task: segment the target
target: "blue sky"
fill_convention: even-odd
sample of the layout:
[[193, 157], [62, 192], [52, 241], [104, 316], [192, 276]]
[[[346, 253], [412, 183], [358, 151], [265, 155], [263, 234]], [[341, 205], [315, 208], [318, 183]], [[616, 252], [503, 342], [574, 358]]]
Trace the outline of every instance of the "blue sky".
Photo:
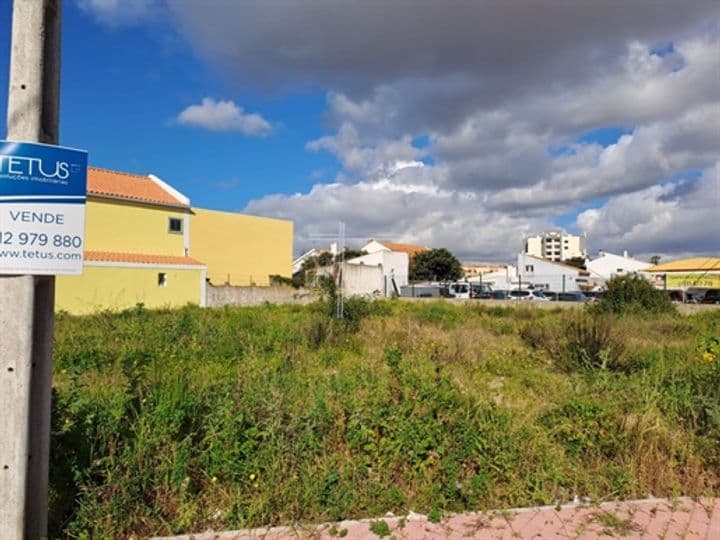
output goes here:
[[[374, 237], [448, 248], [466, 260], [512, 260], [521, 236], [555, 228], [587, 233], [589, 249], [673, 256], [720, 253], [720, 240], [711, 225], [720, 203], [720, 35], [720, 8], [715, 0], [697, 0], [679, 12], [674, 0], [638, 0], [630, 5], [610, 1], [570, 4], [557, 0], [544, 0], [523, 6], [500, 2], [418, 3], [361, 3], [339, 0], [309, 0], [303, 3], [154, 0], [64, 0], [63, 5], [63, 42], [60, 144], [87, 149], [92, 165], [142, 174], [155, 173], [188, 196], [198, 206], [290, 219], [295, 223], [295, 253], [317, 244], [318, 235], [337, 230], [338, 221], [345, 221], [348, 237]], [[0, 1], [0, 73], [8, 73], [11, 1]], [[0, 84], [0, 116], [6, 117], [7, 84]]]
[[[110, 27], [102, 25], [70, 0], [64, 2], [61, 98], [61, 144], [88, 150], [91, 165], [143, 174], [155, 173], [189, 196], [195, 205], [227, 210], [242, 210], [249, 200], [270, 193], [304, 191], [320, 178], [332, 179], [337, 170], [336, 159], [329, 155], [305, 150], [306, 142], [323, 134], [322, 119], [326, 107], [325, 92], [306, 90], [288, 95], [267, 95], [242, 89], [226, 81], [218, 72], [197, 59], [190, 47], [168, 26], [155, 21], [150, 25]], [[259, 112], [277, 127], [271, 136], [261, 138], [245, 136], [241, 133], [218, 133], [176, 124], [177, 113], [207, 96], [238, 102], [249, 112]], [[9, 54], [11, 3], [0, 1], [0, 73], [9, 73]], [[0, 116], [3, 120], [2, 137], [6, 135], [7, 84], [0, 84]]]

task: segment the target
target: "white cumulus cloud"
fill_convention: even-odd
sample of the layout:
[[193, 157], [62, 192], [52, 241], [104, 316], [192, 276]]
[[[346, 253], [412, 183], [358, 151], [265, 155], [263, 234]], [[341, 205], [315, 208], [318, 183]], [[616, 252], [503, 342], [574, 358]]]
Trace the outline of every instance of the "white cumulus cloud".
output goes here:
[[704, 171], [698, 179], [686, 179], [653, 186], [637, 191], [612, 197], [600, 207], [586, 210], [577, 216], [577, 225], [588, 234], [588, 239], [595, 248], [616, 251], [631, 249], [637, 254], [654, 254], [691, 253], [717, 256], [720, 251], [720, 244], [715, 225], [720, 204], [720, 161]]
[[83, 11], [92, 15], [100, 22], [109, 26], [117, 26], [123, 24], [127, 24], [140, 22], [158, 15], [163, 7], [159, 0], [77, 0], [78, 7]]
[[249, 136], [266, 136], [273, 132], [273, 126], [258, 113], [245, 113], [243, 109], [232, 101], [217, 101], [210, 97], [205, 97], [200, 104], [189, 106], [178, 115], [177, 122], [183, 125], [198, 127], [212, 131], [221, 132], [239, 132]]
[[[246, 211], [294, 219], [298, 252], [320, 235], [337, 230], [337, 220], [345, 221], [349, 234], [409, 241], [450, 249], [471, 259], [513, 259], [524, 233], [566, 225], [574, 232], [588, 231], [589, 248], [668, 254], [717, 252], [718, 164], [720, 157], [720, 4], [715, 0], [692, 0], [678, 9], [678, 0], [486, 2], [418, 2], [409, 10], [403, 2], [357, 2], [350, 0], [313, 0], [309, 2], [213, 2], [162, 0], [168, 22], [192, 47], [195, 53], [229, 82], [272, 93], [322, 89], [326, 96], [325, 132], [306, 143], [306, 150], [335, 156], [342, 170], [335, 178], [313, 175], [316, 185], [304, 193], [268, 195], [249, 202]], [[232, 102], [208, 99], [181, 112], [176, 121], [213, 130], [266, 135], [273, 127], [259, 115], [248, 114]], [[118, 13], [119, 6], [155, 5], [149, 1], [75, 0], [94, 7], [95, 13]]]

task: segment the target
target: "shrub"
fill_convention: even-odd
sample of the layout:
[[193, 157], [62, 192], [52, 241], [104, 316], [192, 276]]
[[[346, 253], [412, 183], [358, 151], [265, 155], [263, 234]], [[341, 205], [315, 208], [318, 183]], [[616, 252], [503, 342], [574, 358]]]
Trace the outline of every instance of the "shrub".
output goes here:
[[327, 317], [320, 314], [312, 314], [307, 319], [304, 325], [304, 334], [309, 348], [315, 350], [325, 343], [333, 334], [333, 321]]
[[601, 402], [577, 397], [572, 397], [556, 406], [541, 416], [541, 423], [547, 427], [552, 435], [562, 446], [567, 454], [577, 458], [584, 454], [605, 452], [612, 455], [614, 450], [608, 436], [617, 427], [613, 426], [613, 419]]
[[720, 337], [713, 335], [702, 334], [696, 338], [698, 343], [694, 357], [681, 362], [676, 361], [664, 371], [662, 384], [666, 388], [665, 405], [669, 410], [673, 410], [683, 419], [685, 424], [693, 428], [698, 435], [708, 440], [712, 449], [707, 456], [720, 462]]
[[371, 313], [371, 301], [356, 297], [351, 297], [343, 300], [343, 319], [346, 329], [354, 331], [358, 329], [361, 321]]
[[625, 348], [623, 342], [613, 329], [613, 320], [610, 316], [599, 314], [581, 314], [570, 322], [566, 332], [567, 344], [567, 358], [572, 366], [587, 369], [618, 369], [623, 367], [621, 359]]
[[650, 314], [670, 313], [676, 311], [669, 297], [666, 292], [655, 288], [649, 281], [636, 275], [615, 277], [607, 282], [605, 292], [601, 297], [599, 302], [592, 307], [599, 312], [622, 314], [627, 313]]
[[519, 334], [525, 344], [534, 349], [544, 350], [553, 355], [555, 355], [562, 351], [565, 338], [564, 328], [559, 324], [565, 321], [557, 320], [546, 321], [544, 320], [533, 320], [523, 325], [519, 330]]

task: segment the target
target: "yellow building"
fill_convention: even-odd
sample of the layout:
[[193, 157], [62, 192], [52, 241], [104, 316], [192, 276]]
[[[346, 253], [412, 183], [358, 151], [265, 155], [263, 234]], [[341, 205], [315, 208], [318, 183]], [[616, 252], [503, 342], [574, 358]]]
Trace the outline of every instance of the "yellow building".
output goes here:
[[191, 303], [205, 306], [207, 283], [242, 285], [252, 284], [267, 285], [271, 274], [290, 276], [292, 255], [292, 222], [191, 208], [189, 199], [156, 176], [144, 176], [90, 167], [88, 171], [88, 197], [86, 210], [85, 259], [83, 275], [77, 276], [58, 276], [56, 283], [56, 309], [76, 314], [89, 313], [105, 309], [119, 310], [141, 303], [149, 308], [176, 307]]
[[261, 286], [269, 285], [270, 275], [279, 275], [287, 277], [292, 276], [293, 236], [293, 225], [291, 221], [209, 210], [193, 207], [191, 219], [191, 234], [190, 255], [207, 264], [207, 275], [209, 282], [215, 285], [229, 284], [236, 286], [256, 285]]
[[136, 175], [94, 168], [88, 168], [88, 196], [86, 209], [85, 258], [83, 274], [78, 276], [58, 276], [56, 283], [56, 309], [78, 314], [88, 313], [106, 309], [123, 309], [141, 303], [150, 308], [175, 307], [191, 303], [205, 305], [206, 268], [201, 262], [188, 256], [190, 207], [189, 200], [157, 177]]
[[673, 261], [649, 267], [643, 271], [657, 287], [672, 289], [691, 289], [720, 288], [720, 257], [700, 257]]

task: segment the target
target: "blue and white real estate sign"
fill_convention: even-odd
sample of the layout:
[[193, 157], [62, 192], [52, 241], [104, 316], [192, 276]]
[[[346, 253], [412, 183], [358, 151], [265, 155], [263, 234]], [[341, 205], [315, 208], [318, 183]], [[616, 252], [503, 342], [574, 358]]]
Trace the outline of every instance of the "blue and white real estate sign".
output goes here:
[[0, 274], [81, 274], [83, 265], [84, 232], [87, 174], [87, 152], [78, 150], [44, 144], [8, 141], [0, 141]]

